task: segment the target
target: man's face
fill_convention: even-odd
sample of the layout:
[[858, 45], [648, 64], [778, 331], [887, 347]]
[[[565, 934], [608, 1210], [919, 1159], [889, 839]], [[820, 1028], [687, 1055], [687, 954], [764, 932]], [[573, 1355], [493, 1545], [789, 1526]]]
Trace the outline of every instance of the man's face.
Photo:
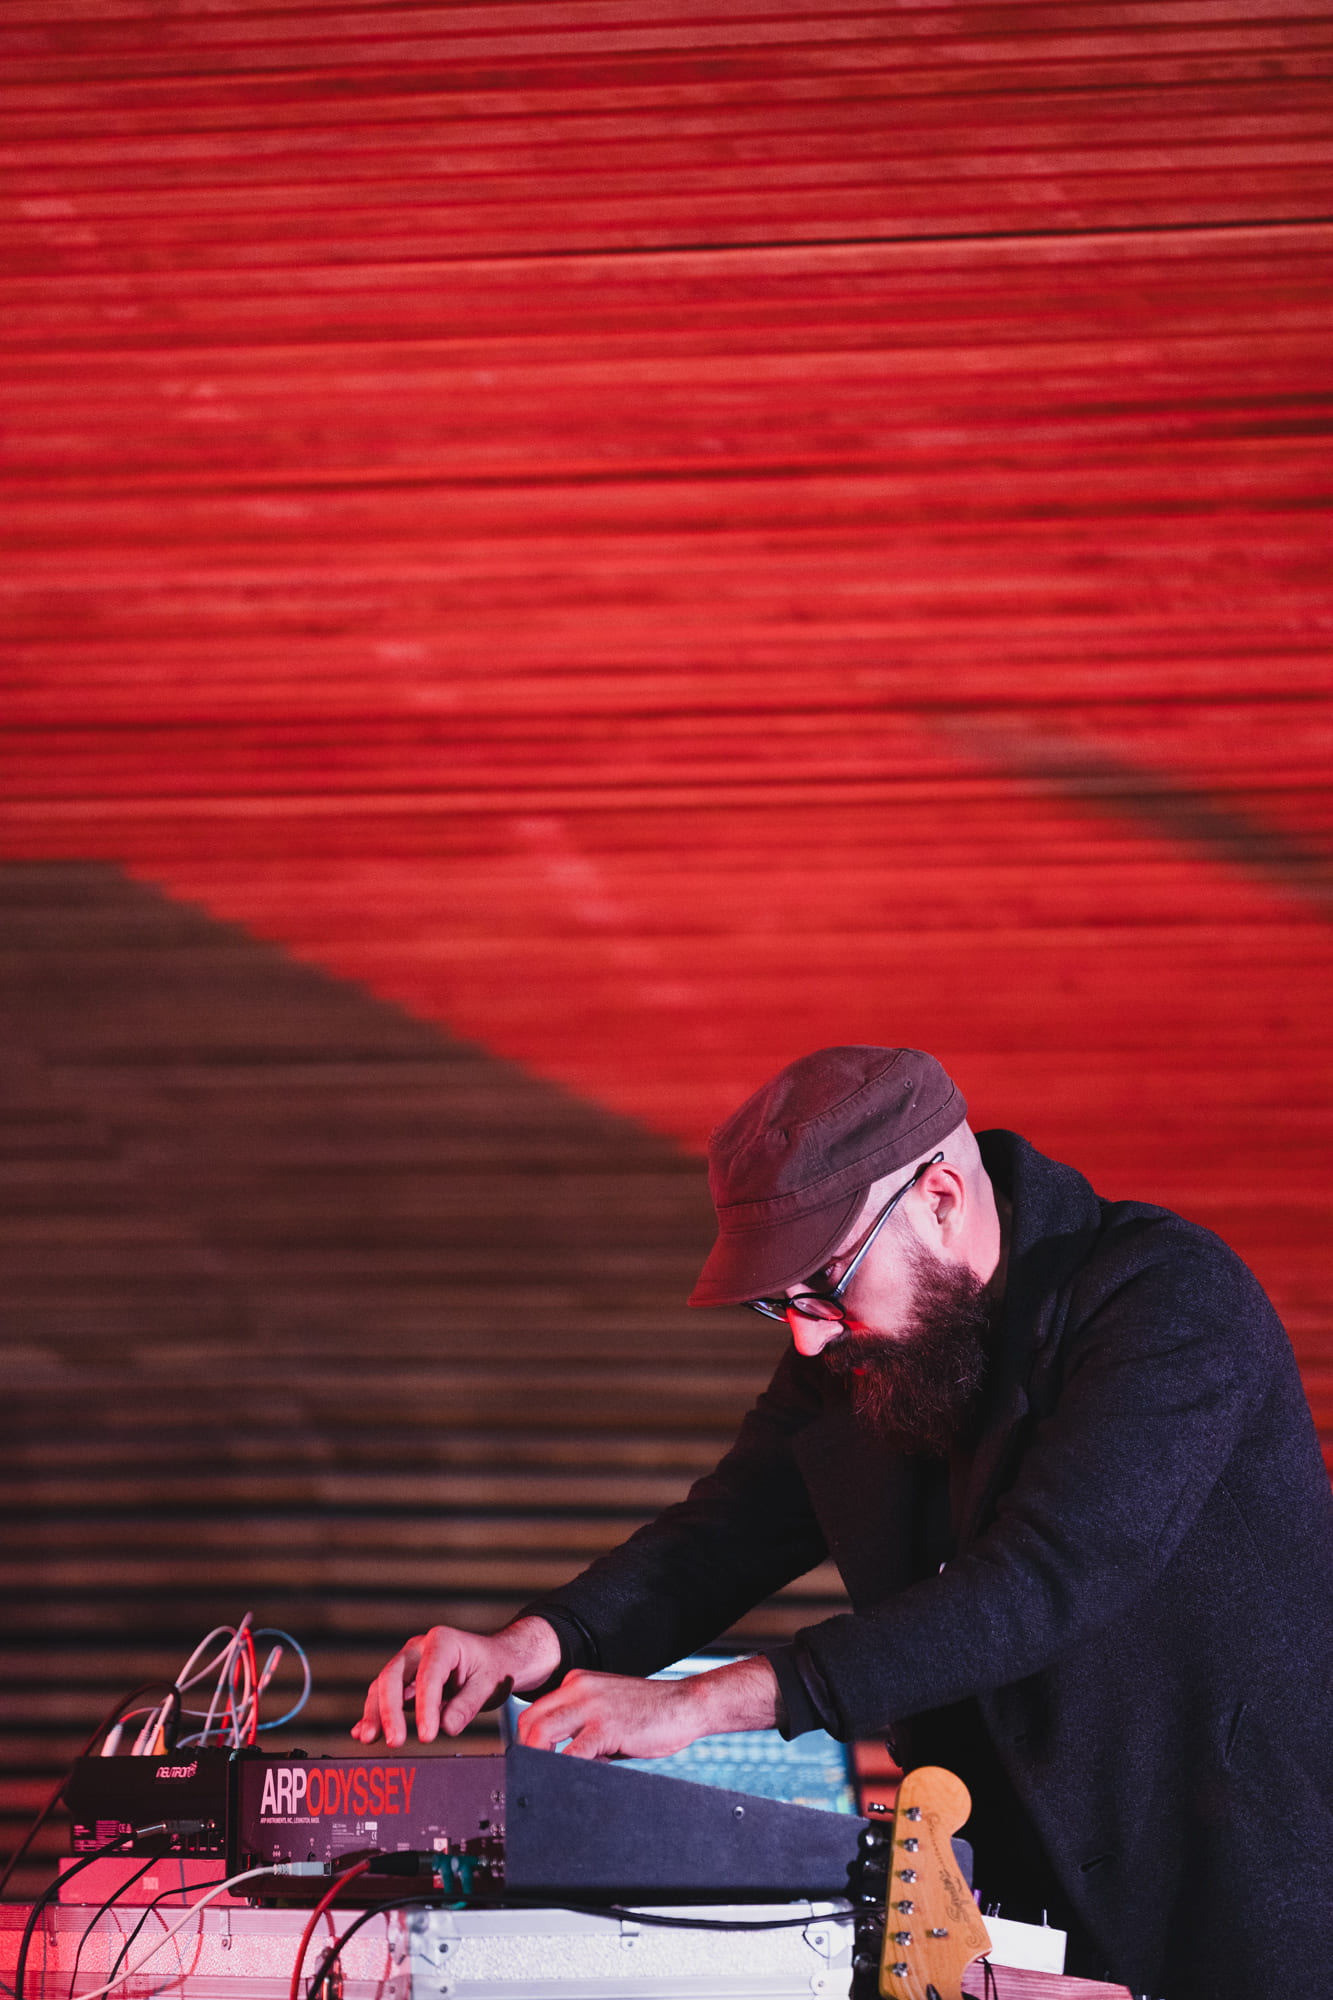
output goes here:
[[894, 1449], [914, 1454], [941, 1455], [971, 1432], [979, 1407], [998, 1308], [990, 1292], [967, 1265], [935, 1257], [914, 1243], [905, 1252], [911, 1275], [911, 1299], [904, 1322], [893, 1336], [852, 1328], [824, 1349], [824, 1365], [850, 1384], [857, 1417]]
[[801, 1353], [822, 1354], [826, 1367], [850, 1385], [857, 1417], [893, 1448], [915, 1454], [939, 1455], [971, 1430], [979, 1404], [1000, 1302], [969, 1265], [931, 1252], [908, 1228], [877, 1240], [848, 1290], [848, 1326], [790, 1316], [794, 1338]]

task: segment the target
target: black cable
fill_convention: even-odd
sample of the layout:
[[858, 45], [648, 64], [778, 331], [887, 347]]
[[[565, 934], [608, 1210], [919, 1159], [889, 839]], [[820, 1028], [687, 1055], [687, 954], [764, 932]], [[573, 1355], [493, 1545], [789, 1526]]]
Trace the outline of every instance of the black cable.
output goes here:
[[391, 1909], [404, 1909], [440, 1906], [440, 1892], [431, 1895], [388, 1899], [361, 1913], [327, 1951], [306, 1989], [308, 1995], [320, 1995], [325, 1989], [325, 1984], [344, 1947], [358, 1930], [374, 1917]]
[[172, 1887], [159, 1893], [144, 1908], [139, 1920], [123, 1941], [119, 1952], [110, 1969], [108, 1984], [114, 1981], [130, 1949], [140, 1934], [149, 1917], [170, 1897], [177, 1894], [185, 1895], [197, 1891], [204, 1892], [230, 1879], [225, 1875], [206, 1882], [186, 1885], [183, 1879], [179, 1888]]
[[857, 1914], [852, 1907], [798, 1917], [730, 1921], [646, 1911], [634, 1907], [617, 1904], [592, 1904], [548, 1897], [525, 1897], [509, 1893], [490, 1900], [469, 1899], [462, 1907], [496, 1910], [507, 1908], [536, 1909], [557, 1908], [580, 1914], [616, 1920], [629, 1920], [652, 1926], [725, 1932], [765, 1931], [807, 1927], [813, 1923], [830, 1922], [851, 1923]]
[[[120, 1699], [98, 1723], [77, 1756], [82, 1757], [90, 1754], [99, 1737], [116, 1721], [141, 1694], [168, 1688], [174, 1711], [171, 1721], [165, 1726], [168, 1748], [172, 1748], [179, 1732], [181, 1713], [180, 1690], [173, 1681], [158, 1677], [141, 1683]], [[0, 1873], [0, 1898], [15, 1868], [60, 1800], [68, 1777], [68, 1771], [59, 1778], [54, 1789]]]
[[92, 1852], [77, 1858], [65, 1872], [41, 1891], [32, 1906], [24, 1930], [16, 1962], [14, 1989], [14, 2000], [23, 2000], [23, 1987], [26, 1962], [31, 1940], [41, 1913], [55, 1897], [62, 1886], [95, 1861], [114, 1852], [136, 1837], [133, 1830], [116, 1837]]
[[151, 1855], [134, 1873], [118, 1884], [111, 1894], [98, 1908], [84, 1930], [77, 1949], [69, 1986], [69, 2000], [74, 2000], [77, 1984], [77, 1977], [82, 1953], [90, 1935], [98, 1923], [124, 1893], [145, 1875], [149, 1869], [156, 1865], [160, 1857]]
[[657, 1926], [730, 1932], [765, 1931], [799, 1927], [806, 1928], [813, 1924], [829, 1922], [852, 1922], [856, 1913], [852, 1909], [832, 1911], [795, 1918], [764, 1920], [742, 1920], [730, 1922], [700, 1918], [675, 1917], [658, 1912], [651, 1913], [619, 1905], [596, 1907], [562, 1903], [555, 1906], [583, 1914], [601, 1915]]
[[[983, 1988], [984, 2000], [998, 2000], [998, 1986], [992, 1964], [988, 1955], [984, 1955], [974, 1963], [983, 1970]], [[973, 2000], [973, 1996], [963, 1994], [963, 2000]]]

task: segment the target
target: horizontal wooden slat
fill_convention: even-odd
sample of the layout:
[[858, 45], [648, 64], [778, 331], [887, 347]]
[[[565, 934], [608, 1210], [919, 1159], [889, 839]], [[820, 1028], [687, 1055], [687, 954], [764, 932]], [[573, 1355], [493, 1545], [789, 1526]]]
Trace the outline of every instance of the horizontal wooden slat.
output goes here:
[[[207, 1625], [248, 1608], [309, 1640], [319, 1686], [306, 1741], [334, 1747], [386, 1650], [436, 1617], [490, 1626], [707, 1470], [781, 1346], [753, 1315], [692, 1315], [682, 1304], [711, 1234], [698, 1151], [716, 1118], [801, 1047], [858, 1039], [932, 1046], [958, 1074], [979, 1124], [1010, 1123], [1114, 1193], [1161, 1199], [1216, 1227], [1252, 1260], [1287, 1320], [1331, 1452], [1333, 1304], [1326, 1249], [1333, 810], [1329, 803], [1330, 28], [1319, 1], [852, 5], [849, 0], [504, 0], [484, 5], [19, 0], [0, 25], [0, 248], [5, 256], [0, 709], [0, 1489], [15, 1511], [0, 1671], [0, 1813], [15, 1830], [34, 1787], [140, 1671], [171, 1672]], [[827, 1570], [744, 1620], [743, 1634], [778, 1638], [842, 1602]]]
[[[751, 1315], [727, 1315], [715, 1333], [679, 1306], [708, 1234], [697, 1166], [660, 1140], [551, 1090], [100, 869], [44, 878], [66, 898], [64, 919], [24, 869], [0, 871], [0, 1009], [8, 1025], [0, 1180], [7, 1192], [3, 1263], [6, 1494], [21, 1525], [2, 1562], [8, 1636], [0, 1654], [0, 1764], [17, 1788], [0, 1805], [16, 1839], [25, 1803], [128, 1685], [175, 1671], [202, 1631], [249, 1608], [308, 1644], [318, 1693], [284, 1739], [314, 1750], [342, 1748], [368, 1681], [401, 1637], [440, 1618], [489, 1629], [682, 1493], [722, 1447], [781, 1344]], [[778, 1637], [843, 1602], [836, 1576], [825, 1567], [755, 1614], [748, 1631]], [[126, 997], [146, 980], [168, 985], [180, 1000], [174, 1056]], [[50, 973], [70, 1004], [113, 1037], [48, 1041]], [[57, 1823], [27, 1866], [35, 1885], [66, 1837]], [[273, 1693], [277, 1714], [297, 1681], [289, 1660]], [[468, 1739], [494, 1743], [490, 1721]]]

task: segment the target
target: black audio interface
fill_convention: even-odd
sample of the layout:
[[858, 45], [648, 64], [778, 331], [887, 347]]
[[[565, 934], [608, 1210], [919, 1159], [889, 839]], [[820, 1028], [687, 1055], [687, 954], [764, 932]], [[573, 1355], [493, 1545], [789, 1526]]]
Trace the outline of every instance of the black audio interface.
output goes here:
[[[226, 1749], [193, 1749], [162, 1756], [81, 1757], [75, 1760], [61, 1793], [72, 1820], [71, 1844], [74, 1854], [86, 1854], [120, 1838], [122, 1853], [222, 1856], [227, 1852], [229, 1774], [233, 1753]], [[135, 1832], [156, 1827], [164, 1830]]]

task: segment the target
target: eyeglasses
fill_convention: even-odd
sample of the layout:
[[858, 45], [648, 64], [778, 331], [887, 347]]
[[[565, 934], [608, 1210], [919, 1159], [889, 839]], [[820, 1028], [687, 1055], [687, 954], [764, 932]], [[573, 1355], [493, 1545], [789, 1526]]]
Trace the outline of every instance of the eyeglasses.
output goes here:
[[838, 1282], [828, 1291], [809, 1290], [784, 1297], [746, 1301], [750, 1309], [771, 1318], [785, 1322], [790, 1311], [813, 1320], [827, 1320], [845, 1323], [847, 1315], [843, 1300], [849, 1285], [870, 1248], [897, 1206], [930, 1168], [944, 1160], [943, 1152], [939, 1151], [915, 1170], [909, 1181], [894, 1194], [876, 1218]]

